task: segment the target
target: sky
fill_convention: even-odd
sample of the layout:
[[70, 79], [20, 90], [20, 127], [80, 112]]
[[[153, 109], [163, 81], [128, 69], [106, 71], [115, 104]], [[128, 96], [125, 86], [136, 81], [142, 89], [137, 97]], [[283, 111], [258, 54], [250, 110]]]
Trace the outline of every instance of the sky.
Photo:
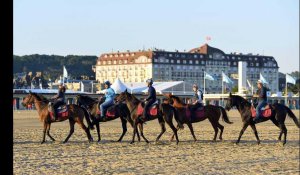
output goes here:
[[[14, 0], [13, 15], [13, 44], [14, 54], [19, 56], [33, 54], [78, 55], [94, 55], [99, 56], [103, 53], [121, 51], [137, 51], [141, 49], [157, 48], [169, 51], [187, 51], [193, 48], [201, 46], [207, 42], [210, 46], [218, 48], [227, 53], [234, 52], [249, 53], [272, 56], [277, 60], [280, 72], [287, 73], [299, 70], [299, 0], [196, 0], [95, 0]], [[206, 41], [207, 36], [211, 37], [211, 41]]]

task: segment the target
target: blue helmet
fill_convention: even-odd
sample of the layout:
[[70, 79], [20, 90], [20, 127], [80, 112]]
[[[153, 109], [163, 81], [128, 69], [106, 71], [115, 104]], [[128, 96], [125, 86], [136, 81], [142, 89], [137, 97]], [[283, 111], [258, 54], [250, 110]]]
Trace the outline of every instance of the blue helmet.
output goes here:
[[111, 85], [110, 81], [107, 80], [103, 83], [109, 86]]

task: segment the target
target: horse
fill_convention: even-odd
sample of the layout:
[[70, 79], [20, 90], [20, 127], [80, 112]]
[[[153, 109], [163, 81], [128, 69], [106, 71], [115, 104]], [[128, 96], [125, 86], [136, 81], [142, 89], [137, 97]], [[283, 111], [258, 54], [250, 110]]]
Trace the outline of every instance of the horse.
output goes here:
[[60, 122], [64, 121], [68, 119], [69, 120], [70, 130], [68, 135], [64, 141], [62, 143], [66, 143], [74, 132], [74, 126], [76, 122], [86, 133], [89, 141], [90, 142], [94, 141], [93, 140], [93, 139], [88, 128], [87, 128], [83, 122], [84, 118], [89, 121], [88, 114], [84, 112], [84, 110], [80, 107], [74, 104], [66, 105], [67, 109], [67, 114], [63, 116], [58, 115], [58, 119], [56, 120], [53, 119], [48, 110], [48, 104], [50, 101], [42, 95], [30, 92], [29, 93], [23, 100], [21, 105], [26, 106], [29, 104], [34, 104], [39, 115], [39, 118], [42, 123], [43, 121], [43, 138], [41, 144], [45, 143], [45, 139], [46, 133], [52, 141], [56, 140], [50, 135], [50, 131], [51, 123], [56, 122]]
[[[219, 123], [220, 116], [222, 113], [222, 117], [225, 122], [229, 124], [231, 124], [234, 122], [229, 121], [226, 111], [223, 107], [219, 106], [207, 105], [203, 107], [201, 116], [197, 117], [193, 117], [192, 113], [190, 113], [189, 105], [184, 103], [179, 97], [175, 96], [170, 93], [168, 93], [163, 95], [169, 99], [169, 103], [173, 103], [173, 107], [176, 109], [178, 114], [176, 120], [178, 124], [177, 129], [179, 129], [183, 124], [187, 124], [194, 139], [194, 141], [197, 141], [193, 128], [192, 123], [195, 123], [203, 121], [207, 119], [208, 119], [212, 126], [215, 132], [214, 136], [213, 141], [216, 141], [217, 136], [218, 132], [218, 128], [220, 129], [220, 133], [219, 138], [220, 140], [224, 139], [222, 137], [224, 126]], [[174, 136], [174, 134], [171, 138], [172, 141]]]
[[[232, 95], [230, 92], [225, 108], [229, 111], [232, 107], [236, 107], [240, 114], [243, 122], [243, 126], [241, 130], [238, 138], [236, 142], [236, 144], [238, 144], [244, 132], [247, 128], [250, 125], [254, 133], [257, 140], [257, 144], [260, 144], [260, 140], [258, 136], [258, 133], [255, 126], [256, 122], [253, 121], [253, 117], [255, 117], [255, 114], [252, 114], [251, 108], [252, 104], [242, 97], [238, 95]], [[260, 122], [264, 122], [270, 120], [280, 129], [280, 133], [278, 139], [280, 142], [281, 140], [282, 134], [284, 134], [284, 139], [282, 143], [284, 146], [286, 143], [287, 129], [284, 123], [287, 115], [292, 118], [297, 127], [300, 128], [299, 122], [293, 112], [286, 106], [282, 104], [277, 103], [273, 103], [275, 104], [270, 105], [269, 114], [269, 116], [264, 117], [260, 117], [262, 118]]]
[[[125, 100], [127, 106], [130, 111], [130, 115], [132, 119], [134, 122], [134, 131], [132, 139], [133, 140], [129, 143], [133, 144], [135, 139], [135, 134], [137, 134], [138, 133], [137, 126], [139, 126], [141, 137], [147, 142], [145, 143], [149, 143], [149, 142], [145, 137], [143, 133], [143, 126], [144, 120], [139, 120], [142, 115], [143, 108], [144, 104], [132, 94], [128, 93], [126, 88], [126, 90], [125, 91], [121, 93], [118, 97], [114, 98], [118, 101], [123, 101]], [[156, 141], [157, 142], [158, 142], [160, 138], [166, 130], [165, 126], [165, 122], [169, 125], [173, 132], [176, 138], [176, 144], [180, 143], [179, 142], [176, 128], [173, 124], [172, 120], [176, 112], [171, 110], [173, 109], [169, 106], [165, 104], [160, 104], [159, 106], [155, 105], [156, 106], [155, 108], [151, 107], [149, 112], [151, 117], [145, 120], [148, 121], [158, 119], [161, 129], [161, 133], [157, 136]], [[151, 110], [155, 111], [151, 114]]]
[[[76, 104], [84, 108], [88, 113], [90, 117], [93, 121], [96, 121], [96, 125], [98, 138], [99, 143], [101, 139], [100, 135], [100, 131], [99, 122], [104, 122], [114, 120], [114, 119], [119, 118], [121, 119], [122, 127], [123, 131], [120, 137], [117, 141], [120, 142], [127, 131], [127, 120], [131, 125], [133, 128], [133, 121], [130, 117], [130, 112], [126, 105], [122, 103], [119, 103], [112, 106], [107, 109], [108, 112], [112, 107], [115, 112], [114, 116], [112, 116], [106, 117], [106, 120], [104, 121], [102, 119], [98, 120], [95, 119], [100, 116], [98, 107], [99, 103], [103, 103], [103, 100], [98, 101], [88, 96], [84, 95], [78, 95], [74, 98], [75, 100], [75, 104]], [[140, 141], [139, 134], [138, 136], [138, 137]], [[89, 128], [92, 129], [94, 128]]]

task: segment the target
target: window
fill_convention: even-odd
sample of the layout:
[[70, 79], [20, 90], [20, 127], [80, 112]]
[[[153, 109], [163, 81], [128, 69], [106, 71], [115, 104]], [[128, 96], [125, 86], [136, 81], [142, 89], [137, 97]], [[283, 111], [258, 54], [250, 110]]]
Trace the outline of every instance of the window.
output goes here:
[[180, 64], [180, 60], [177, 60], [177, 64]]
[[256, 66], [259, 66], [259, 63], [256, 63]]
[[181, 56], [182, 58], [186, 58], [186, 55], [182, 54]]
[[158, 65], [156, 64], [155, 63], [154, 68], [158, 68]]
[[113, 64], [116, 64], [116, 60], [115, 61], [114, 59]]
[[196, 59], [195, 64], [199, 64], [199, 61], [197, 60]]
[[235, 60], [235, 58], [236, 57], [232, 56], [232, 59]]
[[122, 60], [119, 60], [119, 64], [122, 64]]
[[186, 60], [183, 60], [183, 64], [186, 64]]
[[127, 60], [124, 60], [124, 63], [127, 63]]
[[158, 62], [158, 59], [154, 59], [154, 62]]
[[173, 55], [171, 54], [169, 54], [169, 57], [173, 57]]
[[209, 58], [212, 58], [212, 55], [209, 55]]
[[120, 54], [120, 57], [123, 57], [123, 54]]
[[255, 57], [254, 60], [257, 60], [257, 57]]
[[108, 64], [111, 64], [111, 61], [108, 61]]
[[106, 58], [107, 58], [107, 55], [103, 56]]
[[175, 60], [171, 59], [171, 63], [174, 63], [174, 61]]
[[181, 66], [179, 65], [178, 64], [177, 69], [181, 69]]
[[193, 68], [193, 66], [189, 66], [189, 69], [192, 70]]
[[198, 56], [196, 55], [194, 55], [194, 58], [198, 58]]
[[189, 64], [193, 64], [193, 61], [191, 60], [189, 60]]
[[201, 64], [205, 64], [205, 61], [201, 61]]
[[203, 55], [200, 55], [200, 58], [203, 58]]
[[165, 62], [168, 63], [169, 63], [169, 59], [166, 59]]

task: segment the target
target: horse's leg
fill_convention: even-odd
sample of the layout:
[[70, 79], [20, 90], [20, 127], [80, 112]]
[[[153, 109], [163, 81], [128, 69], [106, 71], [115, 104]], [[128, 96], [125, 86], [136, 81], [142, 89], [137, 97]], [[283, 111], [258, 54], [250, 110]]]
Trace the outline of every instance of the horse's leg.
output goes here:
[[215, 120], [213, 120], [209, 118], [209, 120], [215, 132], [215, 134], [213, 140], [214, 141], [216, 141], [216, 139], [218, 132], [218, 128]]
[[66, 143], [74, 132], [74, 128], [75, 122], [72, 118], [69, 118], [69, 121], [70, 129], [69, 133], [67, 137], [64, 141], [63, 143]]
[[193, 128], [192, 123], [188, 122], [190, 123], [187, 123], [188, 126], [193, 137], [195, 142], [197, 141], [196, 136], [195, 136]]
[[[140, 133], [142, 137], [146, 142], [146, 143], [150, 143], [149, 142], [145, 137], [143, 133], [143, 124], [141, 123], [139, 123], [139, 127]], [[138, 131], [137, 130], [137, 132], [138, 132]]]
[[120, 118], [122, 123], [122, 127], [123, 131], [122, 134], [118, 140], [118, 142], [121, 142], [124, 135], [126, 134], [127, 130], [127, 120], [126, 120], [121, 117]]
[[283, 132], [284, 136], [283, 145], [287, 144], [286, 143], [287, 131], [287, 129], [284, 123], [280, 123], [281, 132]]
[[253, 125], [250, 125], [254, 133], [257, 140], [257, 144], [260, 144], [260, 139], [259, 139], [257, 130], [255, 124], [251, 124]]
[[174, 125], [172, 121], [172, 118], [170, 118], [166, 120], [167, 124], [169, 125], [172, 130], [174, 135], [175, 135], [176, 140], [176, 144], [180, 143], [179, 142], [177, 131], [177, 130]]
[[98, 125], [100, 125], [98, 121], [96, 124], [97, 133], [98, 139], [97, 143], [98, 142], [102, 141], [101, 140], [100, 131], [100, 126]]
[[244, 122], [243, 127], [240, 132], [238, 139], [236, 142], [237, 145], [239, 143], [242, 136], [244, 132], [247, 128], [249, 124], [250, 123], [245, 123]]
[[135, 120], [133, 127], [134, 125], [134, 128], [132, 140], [130, 143], [131, 144], [133, 144], [135, 139], [135, 135], [137, 131], [137, 123]]
[[274, 118], [269, 119], [280, 129], [280, 133], [278, 139], [280, 142], [281, 140], [281, 139], [283, 132], [280, 127], [279, 124], [279, 122]]
[[43, 131], [43, 138], [41, 143], [42, 145], [45, 141], [46, 132], [48, 125], [48, 123], [44, 122], [43, 128], [44, 126]]
[[[175, 136], [175, 134], [173, 133], [170, 139], [170, 142], [172, 142]], [[176, 130], [177, 128], [177, 132], [178, 131], [180, 127], [178, 124]]]
[[222, 137], [223, 132], [224, 128], [223, 124], [222, 126], [218, 121], [217, 126], [220, 130], [220, 132], [219, 139], [222, 140], [223, 140]]
[[158, 119], [158, 120], [161, 127], [161, 133], [157, 136], [156, 141], [157, 142], [158, 142], [160, 138], [164, 133], [166, 131], [165, 122], [160, 116]]
[[49, 123], [48, 126], [47, 130], [47, 134], [52, 141], [56, 141], [55, 140], [50, 134], [50, 131], [51, 123]]
[[82, 119], [79, 119], [76, 121], [82, 129], [86, 132], [88, 139], [89, 142], [92, 142], [93, 140], [93, 139], [90, 133], [90, 129], [85, 126], [85, 124], [84, 124]]

